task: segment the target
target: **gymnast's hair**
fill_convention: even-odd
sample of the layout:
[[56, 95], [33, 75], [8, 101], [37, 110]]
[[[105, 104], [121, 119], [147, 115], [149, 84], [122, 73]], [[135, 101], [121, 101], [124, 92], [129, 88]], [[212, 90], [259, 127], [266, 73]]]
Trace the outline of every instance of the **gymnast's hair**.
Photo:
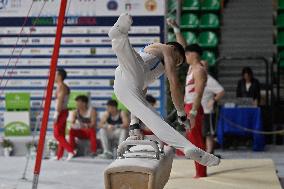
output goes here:
[[58, 68], [57, 71], [57, 73], [61, 76], [62, 80], [65, 80], [67, 76], [67, 72], [62, 68]]
[[110, 100], [107, 102], [107, 106], [118, 107], [118, 104], [116, 100]]
[[182, 56], [183, 60], [182, 62], [185, 62], [186, 58], [185, 57], [185, 51], [183, 47], [180, 43], [176, 42], [167, 42], [166, 45], [170, 45], [174, 46], [177, 51], [178, 51], [181, 56]]
[[80, 101], [86, 104], [90, 103], [89, 102], [89, 98], [85, 95], [80, 95], [76, 97], [75, 100], [76, 101]]

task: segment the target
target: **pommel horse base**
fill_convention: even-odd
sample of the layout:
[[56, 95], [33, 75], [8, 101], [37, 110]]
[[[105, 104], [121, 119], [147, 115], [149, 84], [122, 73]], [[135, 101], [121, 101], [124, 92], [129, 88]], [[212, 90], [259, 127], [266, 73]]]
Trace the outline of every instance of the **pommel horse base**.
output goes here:
[[[105, 189], [162, 189], [166, 184], [169, 178], [172, 166], [173, 159], [174, 155], [173, 149], [167, 146], [163, 149], [159, 148], [156, 142], [149, 140], [127, 140], [122, 143], [118, 148], [118, 159], [108, 166], [104, 173]], [[130, 146], [134, 146], [130, 148]]]

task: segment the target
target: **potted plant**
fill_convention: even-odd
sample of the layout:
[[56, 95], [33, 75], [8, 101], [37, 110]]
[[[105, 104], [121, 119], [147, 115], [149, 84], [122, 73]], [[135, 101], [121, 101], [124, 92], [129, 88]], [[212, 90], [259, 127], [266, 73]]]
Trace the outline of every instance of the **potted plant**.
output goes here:
[[1, 144], [4, 150], [4, 155], [5, 157], [9, 157], [10, 156], [12, 151], [13, 151], [13, 143], [9, 140], [7, 139], [3, 139], [2, 143]]
[[53, 140], [55, 139], [52, 139], [48, 140], [48, 149], [50, 157], [55, 157], [57, 149], [58, 146], [57, 141]]
[[37, 145], [33, 142], [30, 142], [26, 143], [27, 150], [31, 157], [35, 157], [36, 155]]

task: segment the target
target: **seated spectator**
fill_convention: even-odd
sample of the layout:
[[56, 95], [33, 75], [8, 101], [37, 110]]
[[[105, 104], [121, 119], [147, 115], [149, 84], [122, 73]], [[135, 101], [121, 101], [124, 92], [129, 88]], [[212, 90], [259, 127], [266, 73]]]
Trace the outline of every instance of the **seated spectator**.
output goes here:
[[259, 105], [260, 97], [260, 85], [258, 80], [254, 78], [253, 73], [250, 67], [244, 67], [242, 71], [242, 79], [238, 81], [237, 89], [236, 92], [236, 96], [239, 97], [245, 97], [252, 98], [254, 102], [254, 105]]
[[[75, 148], [75, 138], [82, 139], [89, 139], [91, 144], [91, 151], [94, 155], [95, 154], [97, 149], [96, 138], [96, 117], [97, 117], [95, 109], [88, 105], [89, 101], [88, 97], [84, 95], [79, 95], [81, 96], [76, 97], [76, 109], [73, 113], [71, 119], [71, 128], [69, 134], [69, 141], [73, 149]], [[73, 157], [69, 158], [70, 159]]]
[[102, 142], [103, 152], [99, 157], [109, 159], [113, 158], [112, 149], [117, 147], [117, 145], [121, 144], [127, 138], [128, 134], [128, 127], [130, 122], [129, 120], [129, 116], [127, 112], [121, 111], [118, 110], [118, 105], [117, 101], [113, 100], [109, 100], [107, 103], [107, 110], [104, 114], [99, 124], [101, 141]]

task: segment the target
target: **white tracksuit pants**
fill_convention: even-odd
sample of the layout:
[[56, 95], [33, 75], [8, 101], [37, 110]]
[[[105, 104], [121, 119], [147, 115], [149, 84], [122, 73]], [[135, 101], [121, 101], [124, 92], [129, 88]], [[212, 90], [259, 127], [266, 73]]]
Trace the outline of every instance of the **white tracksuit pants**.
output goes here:
[[137, 52], [133, 49], [128, 39], [128, 35], [116, 31], [120, 34], [115, 35], [112, 39], [112, 47], [117, 57], [119, 66], [116, 68], [115, 74], [114, 91], [117, 97], [129, 110], [133, 114], [143, 122], [147, 127], [151, 129], [154, 134], [162, 141], [173, 147], [181, 149], [187, 148], [191, 148], [196, 147], [187, 140], [187, 139], [165, 122], [156, 111], [146, 100], [143, 93], [143, 89], [145, 85], [146, 77], [145, 79], [146, 74], [143, 66], [144, 62]]

